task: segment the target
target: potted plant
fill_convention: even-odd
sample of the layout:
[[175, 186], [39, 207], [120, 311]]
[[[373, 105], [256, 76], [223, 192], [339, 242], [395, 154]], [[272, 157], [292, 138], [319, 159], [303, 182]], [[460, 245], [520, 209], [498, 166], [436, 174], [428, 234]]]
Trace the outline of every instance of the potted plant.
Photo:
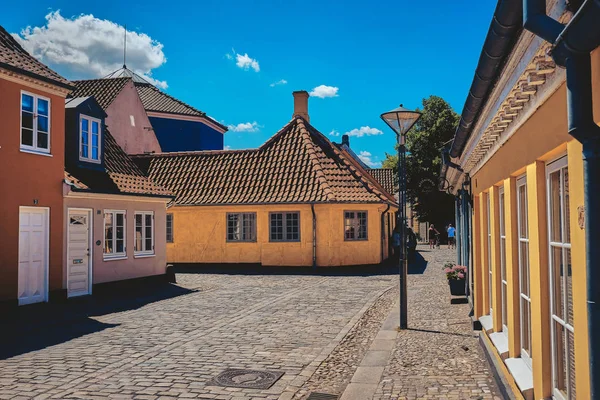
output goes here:
[[465, 279], [467, 270], [466, 266], [459, 265], [455, 265], [451, 267], [446, 267], [444, 271], [446, 275], [450, 289], [451, 294], [455, 296], [466, 295], [466, 284]]

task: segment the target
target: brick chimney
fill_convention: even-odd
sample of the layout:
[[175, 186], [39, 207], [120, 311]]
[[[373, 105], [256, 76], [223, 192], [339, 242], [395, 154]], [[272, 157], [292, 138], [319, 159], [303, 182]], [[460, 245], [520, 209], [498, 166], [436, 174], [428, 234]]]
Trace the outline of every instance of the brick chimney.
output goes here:
[[293, 91], [294, 103], [294, 111], [292, 117], [299, 116], [303, 117], [307, 122], [310, 122], [310, 118], [308, 112], [308, 103], [309, 93], [303, 90], [301, 91]]
[[345, 133], [342, 137], [342, 145], [346, 145], [349, 149], [350, 147], [349, 136], [346, 134]]

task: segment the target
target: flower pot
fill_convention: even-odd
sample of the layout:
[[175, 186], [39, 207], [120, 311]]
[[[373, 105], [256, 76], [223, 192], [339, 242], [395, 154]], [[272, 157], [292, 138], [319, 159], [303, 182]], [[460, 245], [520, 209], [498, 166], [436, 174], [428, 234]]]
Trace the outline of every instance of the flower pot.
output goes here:
[[466, 295], [466, 290], [465, 279], [449, 279], [448, 282], [450, 289], [451, 295], [456, 296], [462, 296]]

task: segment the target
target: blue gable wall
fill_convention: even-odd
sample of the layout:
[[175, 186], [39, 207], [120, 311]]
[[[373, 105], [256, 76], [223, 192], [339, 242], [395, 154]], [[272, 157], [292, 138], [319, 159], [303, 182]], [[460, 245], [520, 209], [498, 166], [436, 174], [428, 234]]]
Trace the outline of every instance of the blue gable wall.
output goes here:
[[222, 150], [224, 145], [224, 135], [216, 130], [208, 126], [201, 122], [172, 119], [156, 117], [149, 117], [156, 136], [163, 152], [210, 150]]

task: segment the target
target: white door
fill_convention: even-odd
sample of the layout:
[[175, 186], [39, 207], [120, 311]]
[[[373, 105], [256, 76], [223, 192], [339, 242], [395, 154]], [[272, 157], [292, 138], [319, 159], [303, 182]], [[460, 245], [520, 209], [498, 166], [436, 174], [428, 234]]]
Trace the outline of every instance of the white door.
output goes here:
[[48, 208], [40, 208], [20, 207], [19, 214], [19, 259], [18, 282], [18, 299], [19, 305], [29, 304], [47, 301], [47, 283], [48, 269], [49, 237]]
[[91, 294], [91, 277], [90, 236], [91, 210], [77, 210], [69, 209], [68, 214], [68, 237], [67, 260], [67, 295], [70, 297]]

